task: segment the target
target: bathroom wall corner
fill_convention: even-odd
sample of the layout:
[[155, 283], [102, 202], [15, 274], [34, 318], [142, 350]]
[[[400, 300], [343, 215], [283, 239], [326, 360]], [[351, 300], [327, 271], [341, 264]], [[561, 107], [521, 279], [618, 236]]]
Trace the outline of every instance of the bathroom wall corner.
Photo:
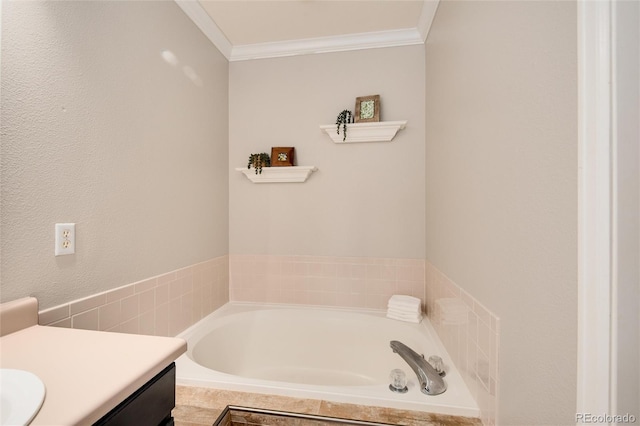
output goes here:
[[426, 308], [428, 317], [480, 408], [482, 421], [485, 426], [492, 426], [496, 424], [498, 405], [500, 319], [428, 261], [425, 266], [425, 276]]

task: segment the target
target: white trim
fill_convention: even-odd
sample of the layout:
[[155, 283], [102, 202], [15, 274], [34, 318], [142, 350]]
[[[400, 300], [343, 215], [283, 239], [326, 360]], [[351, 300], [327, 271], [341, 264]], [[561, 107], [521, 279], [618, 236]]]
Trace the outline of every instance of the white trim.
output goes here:
[[347, 125], [347, 136], [345, 140], [342, 126], [337, 130], [336, 124], [324, 125], [320, 125], [320, 128], [325, 131], [334, 143], [341, 144], [371, 142], [391, 142], [399, 130], [406, 128], [407, 120], [401, 121], [372, 122], [356, 123], [351, 123]]
[[611, 49], [612, 143], [612, 271], [611, 378], [610, 411], [614, 413], [637, 411], [640, 396], [638, 387], [640, 376], [638, 360], [640, 323], [633, 324], [632, 311], [637, 313], [639, 282], [637, 266], [631, 259], [630, 254], [638, 253], [639, 243], [637, 231], [638, 221], [638, 172], [640, 163], [637, 151], [640, 128], [637, 121], [639, 114], [638, 90], [640, 59], [640, 3], [614, 1], [611, 5]]
[[376, 48], [393, 47], [410, 45], [423, 44], [423, 40], [419, 32], [416, 28], [404, 29], [324, 37], [276, 42], [271, 42], [233, 46], [229, 61], [237, 61], [270, 58], [311, 54], [347, 51]]
[[578, 325], [577, 413], [611, 413], [611, 221], [611, 70], [611, 0], [601, 1], [578, 0], [578, 7], [578, 140], [579, 182], [578, 199]]
[[617, 210], [618, 202], [618, 166], [617, 162], [618, 156], [618, 127], [616, 121], [618, 110], [616, 71], [616, 11], [617, 13], [616, 2], [612, 2], [610, 10], [610, 38], [611, 54], [610, 65], [610, 97], [611, 101], [610, 146], [610, 174], [611, 208], [610, 212], [611, 230], [611, 264], [611, 276], [610, 293], [611, 297], [610, 352], [610, 378], [609, 409], [611, 413], [617, 413], [617, 405], [618, 346], [618, 273], [619, 269], [618, 262], [618, 230], [619, 226]]
[[319, 170], [314, 166], [283, 166], [278, 167], [264, 167], [260, 173], [256, 173], [255, 169], [242, 167], [234, 169], [242, 173], [253, 183], [298, 183], [305, 182], [311, 174], [313, 172]]
[[424, 0], [424, 2], [421, 14], [419, 18], [417, 28], [422, 38], [423, 42], [426, 42], [427, 37], [434, 19], [440, 0]]
[[228, 60], [231, 56], [232, 48], [231, 44], [224, 34], [203, 8], [197, 0], [174, 0], [175, 2], [183, 11], [196, 25], [204, 34], [218, 49]]

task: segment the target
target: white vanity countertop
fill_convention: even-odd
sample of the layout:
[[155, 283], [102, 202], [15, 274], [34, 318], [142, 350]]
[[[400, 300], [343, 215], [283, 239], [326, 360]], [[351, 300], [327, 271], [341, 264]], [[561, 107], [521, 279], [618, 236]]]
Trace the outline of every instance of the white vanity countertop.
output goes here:
[[186, 351], [186, 343], [183, 339], [72, 329], [34, 325], [0, 337], [0, 368], [8, 368], [26, 370], [35, 374], [44, 382], [46, 389], [45, 401], [31, 425], [88, 425], [95, 422], [161, 371], [178, 357]]

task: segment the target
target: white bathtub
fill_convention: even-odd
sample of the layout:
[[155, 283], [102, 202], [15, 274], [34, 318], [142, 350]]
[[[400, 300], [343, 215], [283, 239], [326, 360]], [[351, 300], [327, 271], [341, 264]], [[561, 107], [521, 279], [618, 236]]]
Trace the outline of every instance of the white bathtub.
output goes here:
[[[179, 335], [188, 341], [188, 351], [176, 361], [178, 384], [342, 402], [474, 417], [479, 417], [480, 410], [426, 318], [419, 325], [387, 319], [382, 311], [348, 310], [282, 305], [261, 305], [242, 303], [229, 303]], [[416, 376], [410, 368], [389, 346], [390, 340], [399, 340], [427, 358], [431, 355], [440, 355], [446, 365], [448, 390], [441, 395], [429, 396], [420, 392]], [[390, 371], [397, 368], [404, 370], [409, 380], [407, 394], [392, 393], [388, 388]]]

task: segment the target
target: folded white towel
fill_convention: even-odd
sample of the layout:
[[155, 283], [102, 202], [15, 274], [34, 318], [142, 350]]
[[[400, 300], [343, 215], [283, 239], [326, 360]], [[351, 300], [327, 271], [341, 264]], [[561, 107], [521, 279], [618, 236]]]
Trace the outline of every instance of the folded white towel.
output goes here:
[[392, 295], [388, 302], [387, 317], [392, 319], [409, 322], [419, 323], [422, 319], [421, 299], [406, 295]]
[[393, 295], [388, 302], [387, 317], [393, 319], [415, 323], [419, 323], [422, 318], [421, 299], [406, 295]]
[[415, 309], [407, 310], [402, 309], [388, 308], [386, 313], [389, 313], [401, 315], [421, 315], [422, 313], [423, 312], [419, 309]]
[[414, 297], [406, 295], [392, 295], [388, 302], [389, 305], [393, 304], [396, 305], [410, 305], [412, 306], [417, 304], [421, 304], [421, 299]]
[[411, 316], [399, 316], [395, 314], [390, 313], [386, 313], [388, 318], [407, 322], [418, 323], [422, 320], [422, 316], [421, 315]]
[[387, 313], [387, 317], [402, 320], [408, 320], [415, 321], [420, 319], [423, 317], [420, 315], [399, 315], [391, 313]]
[[409, 305], [387, 304], [388, 309], [394, 309], [412, 311], [421, 309], [421, 304]]
[[421, 314], [421, 310], [418, 306], [418, 308], [412, 309], [408, 309], [388, 308], [386, 312], [391, 313], [402, 315], [412, 315]]
[[399, 305], [389, 304], [387, 308], [389, 310], [394, 310], [404, 312], [420, 312], [421, 310], [421, 306], [420, 304], [410, 305]]
[[402, 312], [408, 313], [421, 312], [422, 310], [420, 305], [416, 305], [418, 306], [406, 307], [390, 306], [386, 309], [389, 311], [389, 310], [393, 311]]

